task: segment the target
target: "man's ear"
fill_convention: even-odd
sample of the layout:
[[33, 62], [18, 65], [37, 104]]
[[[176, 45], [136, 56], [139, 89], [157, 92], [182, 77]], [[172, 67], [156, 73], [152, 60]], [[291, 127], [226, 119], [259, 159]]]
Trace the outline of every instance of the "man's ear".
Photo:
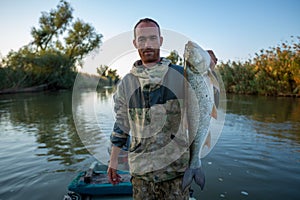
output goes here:
[[160, 46], [162, 46], [163, 42], [163, 38], [164, 37], [160, 36]]
[[134, 40], [133, 38], [133, 44], [136, 49], [138, 49], [136, 42], [135, 38]]

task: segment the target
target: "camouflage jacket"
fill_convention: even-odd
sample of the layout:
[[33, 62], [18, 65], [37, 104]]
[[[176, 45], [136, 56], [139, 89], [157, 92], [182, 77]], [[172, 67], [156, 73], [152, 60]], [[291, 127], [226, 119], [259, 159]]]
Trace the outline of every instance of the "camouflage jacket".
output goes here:
[[139, 60], [135, 63], [130, 73], [125, 76], [120, 83], [114, 96], [116, 119], [111, 137], [111, 142], [115, 145], [121, 148], [126, 145], [128, 137], [130, 136], [130, 142], [128, 158], [131, 174], [136, 177], [151, 181], [160, 182], [182, 176], [189, 163], [189, 139], [183, 124], [185, 111], [183, 106], [184, 94], [184, 84], [183, 67], [171, 64], [169, 60], [162, 58], [161, 61], [151, 68], [145, 68]]

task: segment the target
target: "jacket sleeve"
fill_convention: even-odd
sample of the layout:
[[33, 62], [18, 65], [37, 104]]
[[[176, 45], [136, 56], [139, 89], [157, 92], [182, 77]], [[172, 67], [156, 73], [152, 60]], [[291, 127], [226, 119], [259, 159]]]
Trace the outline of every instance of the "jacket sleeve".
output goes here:
[[117, 90], [113, 97], [114, 101], [114, 111], [116, 114], [116, 120], [114, 124], [113, 131], [110, 137], [112, 144], [120, 148], [129, 148], [127, 147], [127, 143], [129, 135], [130, 127], [129, 129], [128, 112], [128, 103], [125, 94], [124, 85], [123, 81], [121, 81], [117, 88]]

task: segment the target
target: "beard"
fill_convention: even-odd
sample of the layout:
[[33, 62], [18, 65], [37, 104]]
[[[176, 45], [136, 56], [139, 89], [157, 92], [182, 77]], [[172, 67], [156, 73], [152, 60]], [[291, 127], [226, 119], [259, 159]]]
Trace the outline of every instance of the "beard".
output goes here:
[[138, 51], [141, 59], [143, 63], [149, 63], [158, 62], [160, 59], [160, 49], [146, 48], [148, 49], [139, 49]]

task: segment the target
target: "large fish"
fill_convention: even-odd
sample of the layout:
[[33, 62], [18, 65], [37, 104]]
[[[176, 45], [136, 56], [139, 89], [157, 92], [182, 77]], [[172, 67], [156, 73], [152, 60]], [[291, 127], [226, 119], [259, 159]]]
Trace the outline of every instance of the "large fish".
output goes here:
[[217, 113], [214, 98], [213, 86], [219, 91], [219, 86], [218, 81], [210, 69], [211, 59], [209, 53], [193, 42], [189, 41], [185, 46], [184, 59], [185, 74], [188, 87], [186, 87], [187, 94], [186, 98], [187, 114], [189, 135], [191, 139], [190, 154], [190, 159], [189, 166], [184, 174], [182, 188], [184, 190], [190, 185], [193, 179], [203, 189], [205, 182], [205, 177], [202, 169], [200, 157], [202, 149], [207, 138], [210, 138], [209, 133], [211, 118], [217, 118]]

